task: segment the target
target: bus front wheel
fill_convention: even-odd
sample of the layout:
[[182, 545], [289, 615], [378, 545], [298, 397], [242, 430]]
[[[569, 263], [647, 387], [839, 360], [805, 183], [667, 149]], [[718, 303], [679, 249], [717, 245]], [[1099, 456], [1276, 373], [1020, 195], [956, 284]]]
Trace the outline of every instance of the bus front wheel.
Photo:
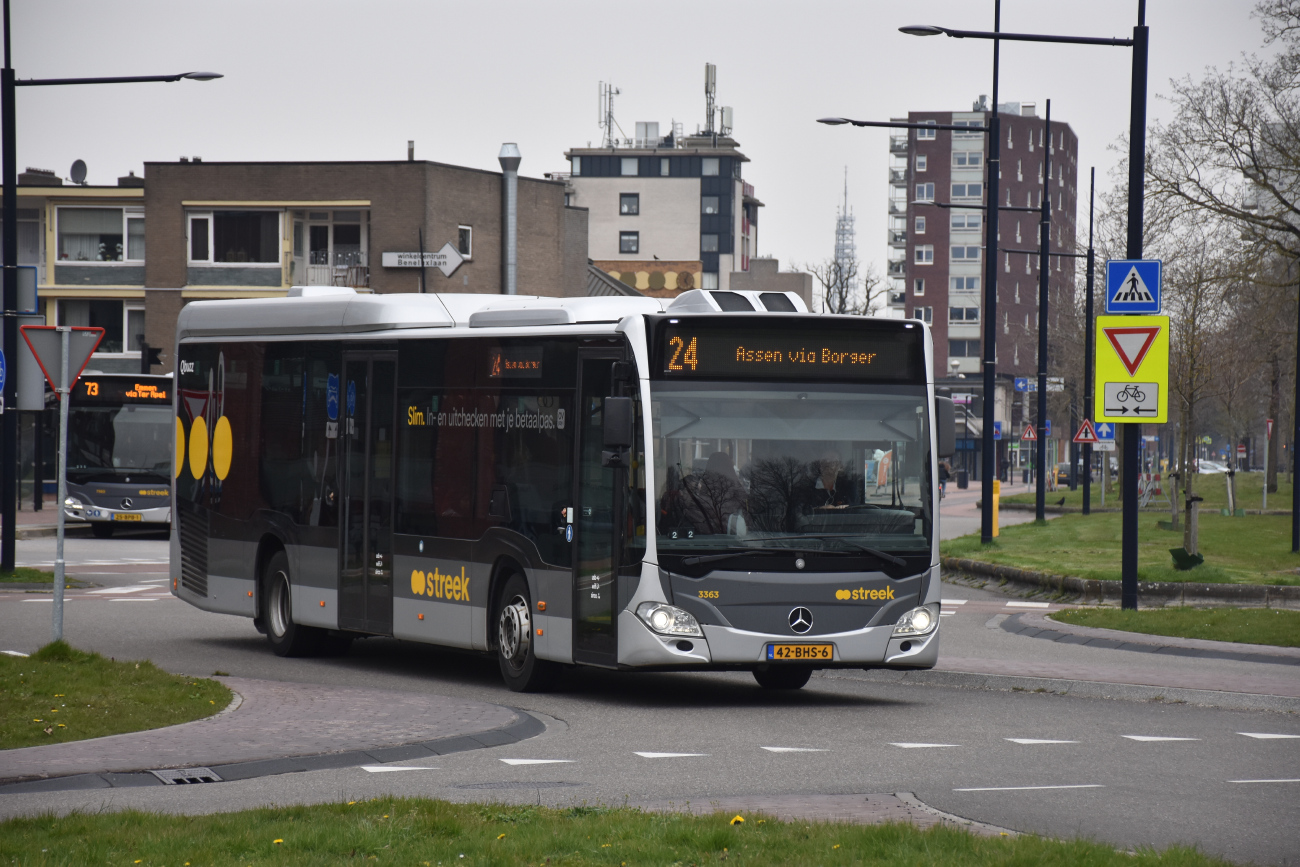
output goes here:
[[319, 645], [318, 630], [296, 624], [292, 615], [292, 590], [287, 555], [280, 550], [269, 561], [264, 572], [262, 584], [263, 596], [263, 620], [266, 626], [266, 634], [274, 652], [281, 657], [303, 656], [315, 652]]
[[811, 676], [813, 668], [805, 666], [774, 666], [763, 670], [754, 670], [753, 675], [760, 687], [771, 690], [798, 690], [807, 684]]
[[510, 689], [517, 692], [539, 692], [549, 688], [555, 673], [555, 664], [538, 659], [534, 648], [530, 598], [526, 580], [517, 573], [508, 578], [499, 597], [496, 614], [497, 631], [496, 640], [498, 661], [503, 678]]

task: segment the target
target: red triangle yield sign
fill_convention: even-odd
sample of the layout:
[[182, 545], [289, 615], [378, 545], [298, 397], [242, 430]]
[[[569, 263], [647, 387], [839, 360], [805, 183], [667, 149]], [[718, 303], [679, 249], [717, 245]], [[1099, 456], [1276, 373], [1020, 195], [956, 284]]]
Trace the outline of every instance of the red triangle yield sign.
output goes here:
[[1160, 330], [1160, 326], [1137, 326], [1135, 327], [1106, 327], [1102, 330], [1131, 376], [1135, 375]]
[[1073, 442], [1081, 444], [1095, 444], [1099, 442], [1092, 424], [1090, 420], [1085, 419], [1078, 431], [1073, 438]]
[[1021, 436], [1021, 440], [1037, 440], [1037, 436], [1033, 424], [1026, 424]]

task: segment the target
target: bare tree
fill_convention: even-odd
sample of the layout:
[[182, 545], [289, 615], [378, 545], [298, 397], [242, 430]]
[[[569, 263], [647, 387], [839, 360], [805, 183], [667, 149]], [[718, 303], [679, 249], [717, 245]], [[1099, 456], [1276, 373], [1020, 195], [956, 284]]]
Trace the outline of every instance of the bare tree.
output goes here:
[[809, 266], [805, 269], [813, 274], [822, 289], [822, 312], [839, 314], [872, 315], [883, 307], [888, 286], [871, 264], [862, 272], [857, 261], [846, 263], [832, 258], [820, 264]]

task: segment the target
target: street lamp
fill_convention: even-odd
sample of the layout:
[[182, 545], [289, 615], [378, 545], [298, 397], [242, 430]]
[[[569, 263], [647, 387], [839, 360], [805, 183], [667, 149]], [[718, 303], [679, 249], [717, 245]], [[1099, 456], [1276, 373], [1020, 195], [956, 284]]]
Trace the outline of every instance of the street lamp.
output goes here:
[[[0, 169], [0, 182], [3, 186], [2, 220], [3, 262], [3, 309], [2, 346], [10, 353], [18, 353], [17, 197], [15, 88], [21, 86], [46, 86], [125, 83], [170, 82], [184, 80], [207, 81], [222, 77], [221, 73], [196, 71], [168, 75], [16, 80], [11, 60], [9, 0], [2, 0], [4, 65], [0, 72], [0, 147], [3, 151]], [[0, 525], [0, 572], [13, 571], [15, 564], [17, 485], [17, 376], [9, 375], [5, 380], [0, 411]]]
[[[1126, 259], [1142, 258], [1147, 76], [1149, 30], [1145, 23], [1146, 0], [1138, 0], [1138, 19], [1130, 39], [1007, 33], [1000, 32], [1000, 0], [995, 0], [995, 27], [993, 32], [959, 30], [930, 25], [913, 25], [900, 28], [901, 32], [919, 36], [945, 35], [952, 38], [991, 39], [994, 43], [994, 97], [990, 124], [990, 191], [994, 188], [998, 137], [997, 86], [999, 47], [1002, 41], [1012, 41], [1133, 47], [1129, 141], [1127, 239]], [[1137, 481], [1139, 454], [1140, 425], [1125, 424], [1123, 464], [1124, 479], [1122, 535], [1122, 608], [1136, 610], [1138, 533]], [[984, 514], [988, 516], [992, 497], [992, 482], [987, 477], [984, 482]], [[990, 328], [986, 327], [986, 383], [991, 384], [988, 368], [992, 360]], [[990, 226], [988, 249], [996, 249], [996, 226]], [[986, 518], [982, 523], [982, 540], [988, 543], [990, 521]]]

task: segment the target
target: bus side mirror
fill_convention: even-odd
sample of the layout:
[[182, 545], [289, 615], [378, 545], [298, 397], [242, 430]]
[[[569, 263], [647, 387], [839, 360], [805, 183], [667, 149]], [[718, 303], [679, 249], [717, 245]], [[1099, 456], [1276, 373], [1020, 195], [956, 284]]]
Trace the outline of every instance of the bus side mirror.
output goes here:
[[956, 422], [954, 404], [950, 397], [935, 396], [935, 416], [937, 451], [939, 458], [949, 458], [956, 452]]
[[628, 451], [633, 444], [635, 418], [633, 400], [628, 397], [607, 396], [604, 401], [603, 414], [603, 439], [602, 466], [616, 468], [627, 467], [629, 463]]

